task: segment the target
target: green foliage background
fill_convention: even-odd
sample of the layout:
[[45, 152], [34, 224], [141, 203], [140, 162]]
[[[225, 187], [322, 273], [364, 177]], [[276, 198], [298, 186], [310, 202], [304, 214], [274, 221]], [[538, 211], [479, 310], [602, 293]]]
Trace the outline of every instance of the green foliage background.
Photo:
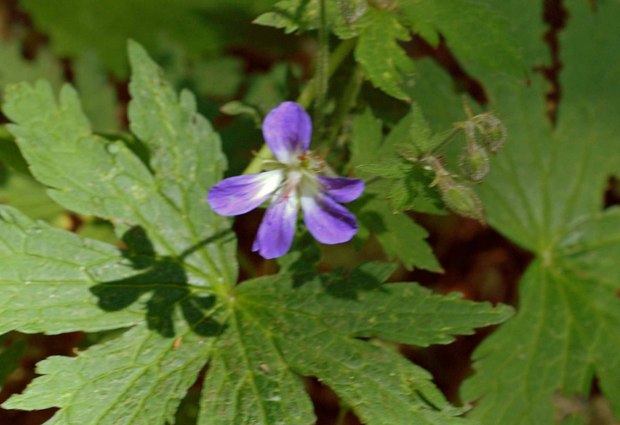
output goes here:
[[[612, 193], [620, 159], [618, 20], [620, 4], [617, 0], [517, 0], [281, 0], [181, 0], [174, 4], [140, 1], [22, 1], [5, 15], [27, 14], [31, 20], [6, 23], [7, 40], [0, 43], [3, 126], [0, 135], [0, 287], [0, 385], [9, 384], [29, 348], [25, 334], [87, 332], [92, 339], [71, 356], [51, 356], [37, 363], [37, 376], [23, 393], [12, 395], [1, 407], [26, 411], [58, 408], [46, 424], [314, 424], [318, 414], [303, 384], [315, 377], [337, 395], [343, 414], [350, 410], [363, 424], [606, 424], [620, 419], [620, 273], [620, 212], [603, 197]], [[250, 232], [213, 212], [204, 199], [208, 189], [225, 175], [241, 174], [261, 145], [260, 120], [278, 102], [294, 99], [325, 121], [312, 145], [340, 173], [366, 179], [366, 195], [351, 205], [361, 229], [352, 244], [325, 250], [300, 230], [293, 250], [276, 264], [259, 261], [246, 251]], [[509, 307], [439, 294], [410, 281], [407, 269], [449, 273], [436, 257], [425, 222], [451, 211], [484, 219], [492, 229], [532, 256]], [[505, 321], [473, 353], [473, 371], [449, 402], [426, 370], [405, 358], [398, 348], [450, 344], [456, 336]], [[457, 170], [465, 139], [458, 126], [472, 118], [467, 114], [492, 113], [500, 118], [509, 135], [504, 148], [490, 157], [490, 173], [477, 185]], [[316, 88], [317, 32], [330, 31], [330, 83], [324, 104]], [[456, 205], [448, 197], [429, 158], [438, 158], [467, 203]]]

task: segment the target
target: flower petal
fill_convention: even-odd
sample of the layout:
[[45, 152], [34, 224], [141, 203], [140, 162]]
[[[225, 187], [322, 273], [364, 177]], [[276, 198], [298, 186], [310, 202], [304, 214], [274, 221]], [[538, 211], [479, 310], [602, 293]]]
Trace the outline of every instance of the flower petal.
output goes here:
[[258, 251], [263, 258], [270, 259], [282, 256], [290, 249], [294, 237], [299, 201], [297, 196], [294, 192], [284, 196], [279, 192], [274, 196], [274, 200], [267, 210], [260, 226], [252, 248], [254, 252]]
[[212, 209], [220, 215], [229, 216], [239, 215], [245, 213], [258, 207], [274, 193], [282, 181], [284, 173], [280, 170], [274, 170], [258, 174], [237, 176], [225, 179], [219, 182], [209, 190], [208, 197], [208, 201]]
[[269, 148], [277, 160], [283, 163], [291, 163], [294, 157], [304, 152], [308, 149], [311, 140], [312, 128], [312, 124], [309, 116], [298, 103], [290, 102], [284, 102], [269, 112], [262, 124], [262, 129], [265, 140]]
[[305, 224], [312, 235], [320, 242], [326, 244], [335, 244], [349, 241], [355, 234], [358, 229], [357, 222], [355, 216], [344, 207], [328, 196], [302, 196], [301, 202]]
[[352, 178], [318, 176], [319, 181], [323, 187], [323, 191], [330, 195], [336, 202], [350, 202], [358, 198], [363, 193], [365, 185], [363, 180]]

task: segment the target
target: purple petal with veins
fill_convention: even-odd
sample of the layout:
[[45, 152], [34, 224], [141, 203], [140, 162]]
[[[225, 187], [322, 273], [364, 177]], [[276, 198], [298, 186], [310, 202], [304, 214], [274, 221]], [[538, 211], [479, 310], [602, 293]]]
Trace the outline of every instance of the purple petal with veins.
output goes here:
[[208, 194], [208, 201], [212, 209], [220, 215], [229, 216], [239, 215], [255, 209], [270, 197], [276, 190], [282, 181], [283, 177], [283, 172], [279, 169], [258, 174], [237, 176], [225, 179], [221, 181], [211, 188]]
[[328, 196], [320, 195], [314, 197], [308, 196], [302, 196], [301, 201], [305, 224], [312, 235], [320, 242], [326, 244], [336, 244], [349, 241], [355, 234], [358, 229], [356, 220], [353, 214], [344, 207]]
[[269, 112], [265, 118], [262, 125], [262, 129], [265, 141], [271, 151], [277, 160], [286, 164], [290, 164], [296, 156], [304, 152], [308, 149], [311, 140], [312, 132], [312, 124], [310, 118], [303, 108], [298, 103], [290, 102], [284, 102]]
[[294, 237], [299, 203], [296, 193], [289, 192], [284, 196], [281, 189], [274, 197], [271, 205], [269, 206], [261, 223], [255, 240], [253, 244], [252, 251], [258, 251], [263, 258], [270, 259], [279, 257], [285, 254], [290, 249]]
[[329, 194], [336, 202], [350, 202], [358, 198], [364, 190], [365, 185], [363, 180], [353, 178], [316, 176], [318, 179], [325, 193]]

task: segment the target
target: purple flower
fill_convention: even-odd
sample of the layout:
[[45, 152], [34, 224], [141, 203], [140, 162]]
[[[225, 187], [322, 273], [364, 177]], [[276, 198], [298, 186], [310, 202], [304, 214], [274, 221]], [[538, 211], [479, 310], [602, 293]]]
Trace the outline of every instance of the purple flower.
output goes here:
[[357, 231], [357, 220], [341, 203], [353, 201], [360, 196], [364, 189], [364, 182], [358, 179], [320, 175], [331, 172], [327, 166], [308, 151], [312, 130], [311, 120], [306, 112], [296, 102], [283, 102], [265, 117], [262, 128], [265, 140], [276, 160], [265, 162], [270, 170], [259, 174], [238, 176], [224, 179], [211, 188], [208, 195], [208, 201], [214, 211], [225, 216], [240, 215], [258, 207], [267, 200], [271, 199], [252, 248], [265, 258], [270, 259], [284, 255], [290, 248], [294, 237], [298, 210], [301, 204], [304, 220], [310, 232], [320, 243], [335, 244], [349, 241]]

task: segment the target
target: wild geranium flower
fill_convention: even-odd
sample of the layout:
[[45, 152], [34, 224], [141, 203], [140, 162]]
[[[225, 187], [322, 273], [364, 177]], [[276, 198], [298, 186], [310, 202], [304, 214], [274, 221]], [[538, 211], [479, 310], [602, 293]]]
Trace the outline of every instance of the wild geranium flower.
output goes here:
[[306, 227], [319, 242], [326, 244], [335, 244], [349, 241], [357, 231], [357, 223], [353, 214], [340, 204], [352, 201], [359, 197], [364, 189], [364, 181], [357, 179], [340, 177], [324, 174], [333, 174], [327, 165], [308, 151], [312, 132], [312, 125], [308, 114], [296, 102], [284, 102], [272, 110], [265, 118], [262, 129], [266, 143], [276, 159], [265, 163], [266, 171], [258, 174], [237, 176], [222, 180], [209, 190], [208, 201], [214, 211], [225, 216], [240, 215], [256, 208], [270, 198], [271, 202], [267, 209], [252, 248], [265, 258], [269, 259], [281, 256], [290, 249], [294, 236], [300, 203]]

